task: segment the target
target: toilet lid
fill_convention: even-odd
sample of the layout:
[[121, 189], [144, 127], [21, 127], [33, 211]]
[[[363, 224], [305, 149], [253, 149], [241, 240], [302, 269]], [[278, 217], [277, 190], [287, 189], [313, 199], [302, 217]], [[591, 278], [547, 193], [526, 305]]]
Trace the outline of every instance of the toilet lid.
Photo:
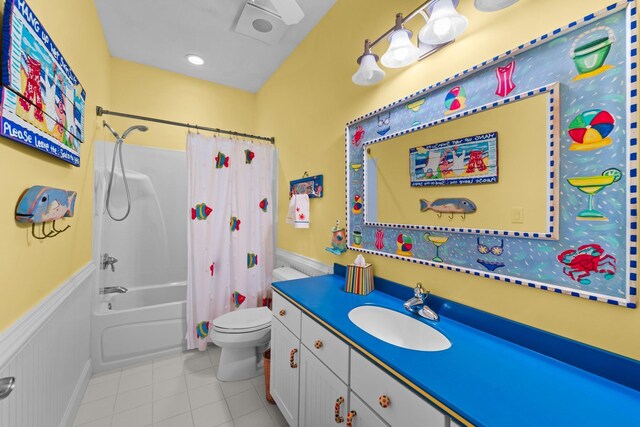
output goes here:
[[263, 329], [270, 326], [272, 315], [272, 313], [270, 309], [266, 307], [260, 307], [258, 308], [252, 308], [242, 309], [221, 315], [221, 316], [212, 321], [214, 329], [222, 331], [233, 332], [237, 332], [241, 331], [246, 332]]

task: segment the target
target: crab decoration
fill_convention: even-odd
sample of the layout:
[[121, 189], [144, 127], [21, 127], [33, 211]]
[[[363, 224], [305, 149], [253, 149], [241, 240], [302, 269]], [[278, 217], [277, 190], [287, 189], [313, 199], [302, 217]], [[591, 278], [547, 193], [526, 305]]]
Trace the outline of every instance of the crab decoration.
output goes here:
[[589, 285], [592, 281], [588, 278], [593, 273], [603, 273], [605, 279], [609, 280], [615, 276], [617, 269], [616, 258], [611, 255], [605, 253], [602, 247], [597, 244], [588, 244], [579, 247], [577, 251], [573, 249], [565, 250], [557, 257], [558, 261], [565, 265], [563, 272], [573, 280], [585, 285]]

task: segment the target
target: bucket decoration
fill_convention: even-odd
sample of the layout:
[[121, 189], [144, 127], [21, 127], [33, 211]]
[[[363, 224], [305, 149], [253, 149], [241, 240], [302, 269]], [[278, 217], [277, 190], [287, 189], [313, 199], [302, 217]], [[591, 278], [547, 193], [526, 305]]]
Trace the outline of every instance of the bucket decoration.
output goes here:
[[[615, 40], [615, 35], [611, 28], [604, 26], [598, 26], [579, 35], [574, 41], [570, 50], [570, 55], [578, 72], [578, 76], [574, 77], [574, 81], [595, 76], [614, 67], [605, 63], [606, 59]], [[588, 41], [583, 39], [588, 38], [595, 35], [601, 36]], [[606, 33], [603, 37], [603, 32]]]
[[353, 242], [353, 246], [358, 247], [362, 247], [362, 228], [358, 226], [356, 226], [353, 231], [352, 234]]

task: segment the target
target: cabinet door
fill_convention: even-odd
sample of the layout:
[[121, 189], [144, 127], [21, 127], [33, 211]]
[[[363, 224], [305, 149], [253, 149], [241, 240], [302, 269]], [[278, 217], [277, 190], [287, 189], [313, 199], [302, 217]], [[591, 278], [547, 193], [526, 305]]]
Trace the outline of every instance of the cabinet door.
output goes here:
[[350, 398], [350, 408], [348, 417], [351, 419], [351, 426], [346, 427], [388, 427], [388, 425], [384, 422], [351, 391]]
[[301, 345], [300, 398], [300, 425], [306, 427], [328, 427], [345, 426], [348, 404], [348, 387], [321, 362], [305, 347]]
[[298, 409], [300, 362], [300, 343], [297, 337], [290, 332], [279, 320], [275, 319], [272, 321], [271, 336], [271, 377], [270, 381], [271, 393], [279, 408], [288, 423], [292, 427], [298, 427]]
[[448, 425], [447, 417], [428, 402], [423, 399], [361, 355], [352, 349], [351, 354], [351, 379], [350, 384], [353, 391], [387, 423], [393, 426], [415, 426], [416, 420], [420, 420], [420, 426], [431, 427], [444, 427]]

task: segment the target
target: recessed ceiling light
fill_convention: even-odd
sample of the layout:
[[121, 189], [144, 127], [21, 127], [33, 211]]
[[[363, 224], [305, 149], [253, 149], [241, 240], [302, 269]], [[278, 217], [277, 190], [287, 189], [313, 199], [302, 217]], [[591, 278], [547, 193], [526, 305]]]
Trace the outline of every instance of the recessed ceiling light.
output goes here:
[[204, 63], [204, 59], [199, 56], [194, 54], [190, 54], [186, 56], [186, 58], [191, 64], [196, 65], [203, 65]]

